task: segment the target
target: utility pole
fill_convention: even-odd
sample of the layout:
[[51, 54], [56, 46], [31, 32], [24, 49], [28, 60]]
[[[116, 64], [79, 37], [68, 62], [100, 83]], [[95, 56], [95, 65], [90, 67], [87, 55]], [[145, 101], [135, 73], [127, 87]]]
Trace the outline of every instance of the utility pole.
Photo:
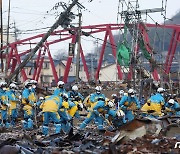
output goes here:
[[78, 36], [78, 45], [77, 49], [76, 62], [76, 82], [80, 81], [79, 80], [79, 76], [80, 66], [80, 57], [81, 43], [81, 21], [82, 13], [80, 13], [78, 14], [79, 18], [79, 22], [78, 33], [77, 32]]
[[5, 71], [4, 70], [3, 57], [3, 53], [2, 49], [3, 45], [3, 22], [2, 9], [2, 0], [0, 0], [0, 10], [1, 18], [0, 16], [1, 20], [1, 46], [0, 50], [1, 54], [0, 52], [1, 60], [1, 72]]
[[8, 18], [7, 31], [7, 39], [6, 46], [7, 44], [5, 55], [5, 79], [7, 77], [8, 69], [8, 64], [7, 66], [8, 59], [7, 61], [8, 57], [9, 43], [9, 32], [10, 18], [10, 12], [11, 4], [11, 0], [9, 0], [9, 4], [7, 5], [9, 5], [8, 10]]
[[[16, 42], [18, 39], [17, 30], [16, 25], [14, 20], [14, 37]], [[19, 78], [19, 74], [16, 74], [15, 78], [15, 82], [17, 82], [18, 84]]]
[[16, 42], [18, 40], [17, 35], [18, 37], [17, 33], [17, 30], [15, 20], [14, 22], [14, 34], [15, 40]]
[[74, 0], [67, 9], [63, 12], [61, 14], [57, 20], [48, 31], [42, 38], [38, 44], [37, 42], [37, 44], [26, 57], [24, 60], [15, 70], [7, 79], [8, 82], [15, 78], [16, 74], [18, 74], [22, 69], [32, 58], [38, 50], [41, 46], [42, 47], [43, 44], [51, 34], [58, 26], [63, 24], [65, 22], [66, 16], [67, 18], [69, 14], [74, 5], [77, 5], [75, 4], [79, 1], [78, 0]]

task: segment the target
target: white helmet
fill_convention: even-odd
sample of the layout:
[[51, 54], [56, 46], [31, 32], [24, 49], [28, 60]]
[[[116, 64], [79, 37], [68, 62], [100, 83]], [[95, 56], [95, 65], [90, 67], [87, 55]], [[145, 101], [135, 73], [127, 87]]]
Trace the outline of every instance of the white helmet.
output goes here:
[[101, 91], [102, 90], [101, 86], [96, 86], [95, 90], [97, 91]]
[[72, 88], [73, 91], [78, 91], [78, 89], [77, 85], [74, 85]]
[[43, 97], [39, 97], [39, 100], [45, 100], [45, 98]]
[[165, 89], [161, 87], [156, 90], [158, 91], [156, 92], [161, 93], [165, 91]]
[[29, 85], [31, 85], [30, 81], [28, 80], [27, 79], [24, 83], [25, 87]]
[[64, 82], [63, 81], [59, 81], [57, 84], [58, 86], [63, 85], [64, 85]]
[[108, 106], [112, 108], [113, 106], [114, 108], [114, 103], [112, 101], [108, 101]]
[[168, 103], [173, 104], [174, 104], [175, 100], [174, 102], [174, 99], [170, 99], [168, 102]]
[[135, 93], [134, 89], [129, 89], [128, 92], [128, 94], [134, 94]]
[[16, 89], [17, 88], [16, 84], [12, 83], [9, 85], [10, 90], [11, 89], [14, 89], [12, 88]]
[[113, 97], [117, 97], [117, 95], [115, 94], [110, 95]]
[[80, 103], [78, 104], [81, 109], [83, 109], [83, 105], [84, 104]]
[[3, 87], [7, 85], [8, 84], [4, 81], [1, 81], [0, 83], [0, 87]]
[[122, 110], [118, 110], [116, 113], [118, 117], [124, 117], [125, 115], [125, 114]]
[[32, 84], [35, 84], [36, 86], [37, 82], [36, 80], [30, 80], [31, 85]]
[[119, 93], [122, 97], [124, 94], [124, 90], [120, 90]]

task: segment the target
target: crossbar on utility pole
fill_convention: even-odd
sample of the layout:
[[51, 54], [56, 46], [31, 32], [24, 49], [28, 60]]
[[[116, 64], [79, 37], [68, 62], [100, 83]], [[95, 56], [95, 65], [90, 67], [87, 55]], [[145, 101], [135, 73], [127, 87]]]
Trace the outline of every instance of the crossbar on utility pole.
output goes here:
[[74, 5], [77, 5], [75, 4], [79, 1], [78, 0], [74, 0], [66, 10], [62, 13], [61, 14], [58, 19], [52, 26], [48, 31], [42, 38], [38, 44], [37, 42], [37, 44], [31, 51], [24, 60], [19, 66], [20, 67], [17, 67], [15, 71], [7, 78], [7, 82], [9, 83], [20, 71], [32, 58], [38, 50], [41, 46], [42, 47], [43, 44], [55, 29], [60, 25], [62, 25], [65, 20], [65, 17], [69, 15], [70, 12]]

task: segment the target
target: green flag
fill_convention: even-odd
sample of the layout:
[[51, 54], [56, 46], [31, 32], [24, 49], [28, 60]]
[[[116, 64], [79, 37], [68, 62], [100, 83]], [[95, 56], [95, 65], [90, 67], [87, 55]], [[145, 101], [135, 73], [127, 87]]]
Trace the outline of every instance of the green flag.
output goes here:
[[118, 63], [122, 66], [129, 66], [130, 60], [130, 53], [128, 47], [125, 46], [123, 42], [122, 44], [119, 45], [117, 51], [117, 59]]

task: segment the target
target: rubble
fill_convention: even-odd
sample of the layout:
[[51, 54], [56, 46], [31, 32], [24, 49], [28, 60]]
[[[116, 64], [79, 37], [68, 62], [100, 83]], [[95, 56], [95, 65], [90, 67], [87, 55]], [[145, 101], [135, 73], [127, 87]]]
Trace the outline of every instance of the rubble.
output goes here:
[[[41, 135], [41, 129], [39, 128], [32, 131], [22, 131], [21, 127], [16, 126], [20, 129], [13, 129], [10, 131], [1, 132], [0, 137], [0, 153], [10, 153], [14, 154], [19, 152], [27, 154], [31, 154], [36, 153], [36, 154], [45, 153], [62, 154], [85, 153], [100, 153], [104, 154], [111, 153], [115, 154], [118, 153], [129, 153], [127, 154], [136, 153], [178, 153], [179, 149], [175, 147], [176, 142], [180, 141], [179, 132], [178, 134], [174, 133], [174, 136], [164, 135], [162, 131], [155, 133], [158, 129], [154, 127], [157, 122], [152, 122], [145, 120], [139, 120], [137, 119], [127, 124], [118, 130], [111, 132], [106, 130], [105, 133], [99, 132], [96, 128], [94, 124], [88, 126], [85, 130], [80, 132], [75, 128], [73, 134], [67, 135], [62, 132], [59, 134], [51, 134], [45, 137]], [[178, 129], [176, 132], [180, 131]], [[54, 131], [52, 129], [51, 133]], [[173, 127], [170, 129], [174, 129]], [[151, 131], [147, 130], [151, 129]]]

